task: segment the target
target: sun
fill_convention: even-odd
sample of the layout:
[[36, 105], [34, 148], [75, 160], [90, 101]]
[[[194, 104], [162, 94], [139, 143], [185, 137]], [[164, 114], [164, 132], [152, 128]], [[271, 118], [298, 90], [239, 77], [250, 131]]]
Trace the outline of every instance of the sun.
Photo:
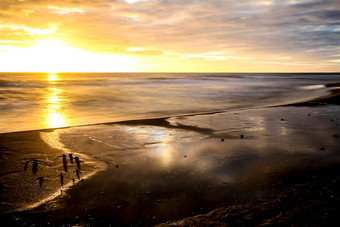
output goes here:
[[[135, 71], [134, 68], [138, 63], [136, 59], [130, 56], [124, 55], [94, 53], [72, 47], [56, 39], [52, 39], [50, 40], [39, 40], [35, 42], [36, 44], [30, 47], [22, 48], [16, 48], [5, 53], [0, 53], [0, 54], [4, 60], [2, 66], [3, 67], [2, 71], [23, 72], [45, 72], [50, 74], [54, 74], [60, 72], [128, 72]], [[11, 70], [6, 70], [7, 68]]]
[[61, 42], [57, 40], [46, 40], [40, 41], [35, 46], [31, 47], [29, 51], [32, 56], [40, 61], [42, 65], [42, 67], [46, 68], [45, 72], [52, 74], [58, 73], [64, 68], [68, 69], [72, 69], [72, 63], [73, 61], [69, 61], [70, 56], [79, 57], [81, 51], [74, 48], [68, 46]]

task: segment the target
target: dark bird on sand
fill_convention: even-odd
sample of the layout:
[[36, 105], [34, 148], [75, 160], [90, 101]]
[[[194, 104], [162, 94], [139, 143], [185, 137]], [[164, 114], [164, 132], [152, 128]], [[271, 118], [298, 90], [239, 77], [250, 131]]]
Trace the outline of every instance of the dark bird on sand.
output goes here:
[[28, 167], [28, 165], [30, 161], [28, 161], [24, 163], [24, 171], [25, 173]]
[[42, 187], [43, 182], [44, 180], [45, 182], [44, 177], [40, 177], [36, 179], [39, 180], [39, 186]]
[[70, 163], [73, 164], [73, 155], [71, 154], [69, 154]]
[[76, 172], [76, 175], [79, 181], [80, 178], [80, 173], [78, 169], [74, 172]]
[[75, 159], [77, 166], [78, 170], [81, 170], [80, 162], [78, 157], [73, 158]]
[[63, 186], [64, 182], [64, 175], [62, 174], [59, 175], [60, 177], [61, 186]]
[[68, 172], [67, 161], [66, 156], [64, 153], [62, 156], [64, 171], [67, 172]]
[[38, 161], [37, 160], [33, 160], [32, 171], [32, 172], [35, 176], [38, 170]]

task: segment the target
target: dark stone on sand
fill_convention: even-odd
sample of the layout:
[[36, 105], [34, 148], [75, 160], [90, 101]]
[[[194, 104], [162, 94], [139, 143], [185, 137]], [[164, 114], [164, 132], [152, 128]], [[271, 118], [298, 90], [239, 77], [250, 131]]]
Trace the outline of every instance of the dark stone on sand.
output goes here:
[[221, 142], [224, 142], [224, 139], [222, 137]]
[[119, 168], [119, 165], [116, 165], [116, 168]]
[[240, 138], [243, 139], [244, 137], [243, 133], [242, 135], [241, 133]]
[[282, 121], [284, 121], [283, 117], [281, 120]]
[[308, 114], [309, 117], [311, 114]]
[[188, 156], [184, 155], [185, 158]]

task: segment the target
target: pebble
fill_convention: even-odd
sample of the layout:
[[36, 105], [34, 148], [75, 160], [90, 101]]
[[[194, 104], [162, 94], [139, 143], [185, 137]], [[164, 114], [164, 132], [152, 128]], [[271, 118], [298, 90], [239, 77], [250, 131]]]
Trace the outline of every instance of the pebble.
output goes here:
[[224, 142], [224, 139], [222, 137], [221, 142]]
[[243, 133], [242, 135], [241, 133], [240, 138], [242, 138], [243, 140], [244, 136]]
[[116, 168], [119, 168], [119, 165], [116, 165]]

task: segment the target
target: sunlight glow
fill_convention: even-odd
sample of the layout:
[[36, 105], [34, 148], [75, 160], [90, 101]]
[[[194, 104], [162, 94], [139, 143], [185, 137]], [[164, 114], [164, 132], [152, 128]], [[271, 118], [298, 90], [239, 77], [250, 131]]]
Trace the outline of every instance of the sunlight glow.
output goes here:
[[59, 80], [58, 76], [54, 74], [50, 74], [49, 73], [48, 78], [47, 80], [52, 82], [58, 80]]
[[123, 55], [101, 54], [88, 52], [71, 47], [57, 40], [47, 40], [37, 41], [37, 45], [26, 48], [13, 48], [6, 52], [0, 52], [0, 58], [4, 59], [4, 61], [0, 67], [0, 71], [7, 72], [13, 71], [13, 68], [17, 69], [16, 72], [47, 72], [53, 74], [59, 72], [127, 72], [134, 71], [134, 66], [138, 64], [132, 56]]
[[59, 113], [49, 113], [48, 115], [48, 119], [47, 123], [51, 129], [52, 128], [62, 127], [66, 126], [65, 120], [63, 116]]
[[64, 102], [62, 95], [63, 90], [59, 88], [55, 87], [56, 81], [59, 80], [58, 76], [54, 74], [50, 74], [49, 76], [48, 74], [47, 80], [51, 85], [52, 86], [48, 88], [48, 92], [46, 96], [46, 105], [45, 114], [44, 118], [46, 119], [45, 122], [48, 128], [54, 128], [67, 126], [66, 116], [63, 110], [64, 106], [63, 105], [63, 100]]

